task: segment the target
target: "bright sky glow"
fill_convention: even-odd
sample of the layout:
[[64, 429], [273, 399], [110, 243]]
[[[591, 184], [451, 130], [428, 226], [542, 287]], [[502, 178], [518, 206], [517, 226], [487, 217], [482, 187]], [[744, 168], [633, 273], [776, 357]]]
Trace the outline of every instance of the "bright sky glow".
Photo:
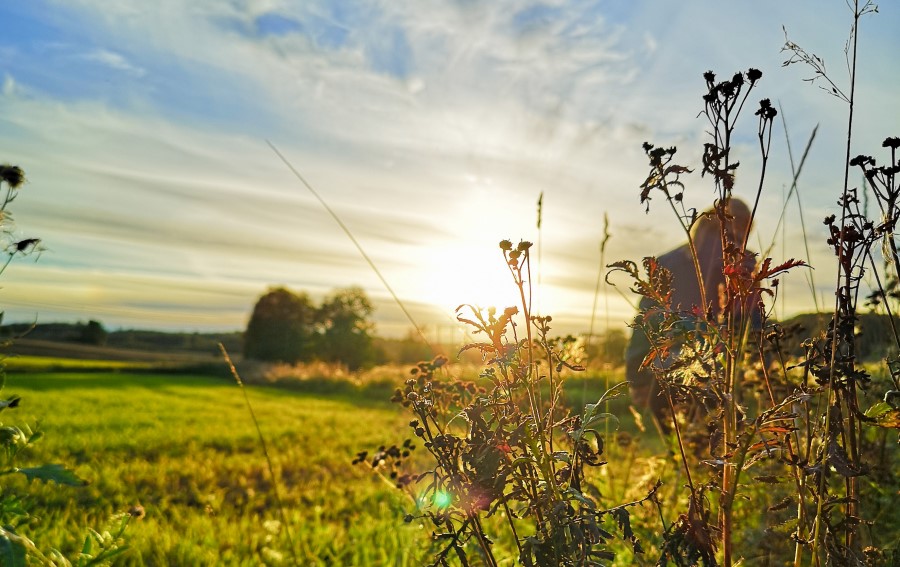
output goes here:
[[[501, 240], [542, 242], [534, 275], [541, 312], [553, 315], [559, 332], [584, 332], [589, 327], [605, 212], [612, 222], [606, 262], [662, 253], [682, 242], [677, 224], [659, 199], [645, 215], [637, 190], [646, 170], [641, 142], [679, 146], [683, 164], [698, 165], [704, 124], [698, 117], [704, 70], [712, 69], [723, 78], [752, 66], [765, 74], [754, 97], [781, 102], [797, 157], [816, 123], [820, 130], [800, 183], [820, 293], [827, 295], [833, 274], [821, 219], [834, 208], [842, 179], [847, 107], [803, 80], [811, 72], [798, 66], [781, 68], [785, 25], [792, 40], [823, 57], [837, 82], [847, 83], [843, 51], [851, 16], [843, 0], [779, 2], [522, 1], [174, 0], [153, 1], [35, 0], [0, 4], [0, 161], [22, 166], [30, 181], [13, 209], [23, 236], [40, 236], [48, 249], [37, 262], [15, 263], [3, 276], [0, 300], [7, 321], [102, 320], [107, 326], [200, 330], [243, 328], [255, 299], [271, 284], [283, 284], [319, 297], [336, 288], [360, 284], [376, 302], [379, 333], [404, 334], [410, 325], [344, 233], [271, 151], [265, 140], [274, 142], [338, 214], [421, 324], [446, 327], [457, 304], [495, 301], [508, 279], [497, 244]], [[900, 45], [900, 5], [883, 1], [879, 12], [862, 20], [854, 153], [878, 155], [883, 138], [900, 135], [900, 76], [893, 61]], [[783, 131], [777, 131], [755, 242], [769, 242], [790, 176]], [[751, 200], [758, 180], [752, 111], [742, 136], [737, 195]], [[633, 309], [617, 292], [603, 286], [598, 321], [620, 326]], [[804, 256], [795, 205], [790, 205], [787, 229], [773, 252], [776, 259]], [[788, 312], [806, 311], [813, 305], [801, 273], [785, 281]], [[690, 178], [686, 200], [703, 209], [711, 202], [712, 186], [697, 175]], [[542, 234], [536, 230], [536, 200], [544, 192]]]

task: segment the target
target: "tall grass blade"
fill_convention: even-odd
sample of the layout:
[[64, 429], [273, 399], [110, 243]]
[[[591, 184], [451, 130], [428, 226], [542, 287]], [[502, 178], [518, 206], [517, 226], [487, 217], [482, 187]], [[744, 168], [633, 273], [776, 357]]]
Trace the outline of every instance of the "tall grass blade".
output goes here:
[[[818, 130], [818, 123], [813, 129], [808, 140], [798, 166], [795, 163], [787, 124], [784, 112], [779, 102], [779, 112], [781, 116], [793, 177], [791, 186], [783, 205], [777, 227], [782, 226], [788, 203], [792, 195], [796, 198], [807, 263], [811, 263], [811, 257], [803, 209], [798, 186], [799, 178]], [[821, 311], [816, 291], [813, 272], [809, 271], [807, 277], [817, 314]], [[775, 235], [764, 257], [768, 257], [768, 253], [774, 245]], [[778, 233], [778, 227], [774, 233]]]
[[278, 483], [269, 451], [265, 439], [241, 378], [224, 345], [219, 343], [219, 348], [228, 366], [231, 373], [242, 393], [250, 415], [256, 429], [261, 448], [265, 457], [269, 473], [272, 480], [272, 486], [273, 492], [278, 508], [281, 521], [284, 527], [285, 534], [295, 566], [300, 564], [294, 544], [289, 524], [286, 517], [285, 508], [280, 492]]
[[424, 343], [435, 354], [439, 353], [426, 337], [423, 330], [417, 323], [376, 265], [365, 251], [349, 229], [320, 195], [278, 149], [270, 140], [265, 141], [273, 151], [295, 176], [321, 204], [348, 237], [377, 276], [406, 317], [413, 326]]
[[[544, 194], [542, 190], [537, 201], [537, 220], [536, 225], [538, 233], [538, 243], [537, 274], [538, 290], [541, 290], [542, 262], [542, 223], [543, 201]], [[540, 314], [540, 307], [538, 307], [538, 311]]]
[[[604, 216], [603, 238], [600, 244], [600, 259], [595, 287], [588, 338], [587, 339], [587, 345], [590, 345], [594, 335], [594, 328], [598, 299], [601, 286], [603, 271], [606, 266], [605, 256], [606, 246], [610, 237], [608, 215], [605, 211]], [[609, 316], [607, 307], [607, 331], [608, 333], [609, 322], [608, 318]]]

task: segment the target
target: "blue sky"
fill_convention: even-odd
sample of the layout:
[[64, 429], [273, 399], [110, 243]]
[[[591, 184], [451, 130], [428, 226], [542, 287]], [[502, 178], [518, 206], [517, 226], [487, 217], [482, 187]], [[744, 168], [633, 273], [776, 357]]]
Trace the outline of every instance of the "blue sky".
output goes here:
[[[586, 331], [590, 319], [604, 212], [612, 219], [607, 261], [661, 253], [681, 241], [678, 226], [659, 201], [645, 215], [637, 189], [646, 171], [641, 142], [678, 146], [685, 165], [698, 164], [704, 124], [697, 116], [707, 68], [725, 76], [752, 66], [765, 73], [754, 98], [770, 98], [783, 106], [796, 155], [815, 124], [821, 126], [800, 186], [814, 247], [812, 263], [823, 294], [834, 275], [819, 220], [834, 208], [841, 184], [847, 107], [803, 80], [812, 73], [797, 66], [782, 68], [783, 25], [793, 40], [823, 57], [837, 83], [847, 84], [843, 52], [851, 17], [843, 0], [723, 3], [701, 0], [662, 2], [457, 0], [436, 2], [228, 0], [160, 1], [36, 0], [0, 5], [4, 33], [0, 38], [0, 161], [23, 166], [30, 182], [14, 206], [19, 232], [42, 237], [48, 250], [35, 262], [21, 261], [4, 274], [0, 298], [8, 320], [101, 320], [109, 326], [201, 330], [243, 328], [256, 297], [270, 284], [285, 284], [319, 298], [336, 288], [359, 284], [376, 300], [379, 331], [401, 335], [410, 326], [351, 242], [265, 143], [274, 142], [336, 211], [422, 325], [448, 326], [454, 306], [466, 302], [507, 302], [497, 244], [503, 238], [537, 240], [535, 202], [544, 193], [538, 302], [564, 332]], [[883, 138], [900, 134], [895, 57], [900, 7], [886, 3], [862, 22], [854, 153], [878, 154]], [[790, 176], [783, 131], [778, 129], [755, 242], [769, 242]], [[751, 200], [756, 184], [755, 126], [747, 113], [736, 194]], [[620, 326], [633, 309], [617, 292], [604, 288], [599, 319]], [[774, 256], [804, 256], [795, 206]], [[786, 281], [788, 311], [804, 311], [813, 305], [801, 273]], [[687, 200], [699, 209], [709, 205], [713, 189], [696, 175], [689, 182]]]

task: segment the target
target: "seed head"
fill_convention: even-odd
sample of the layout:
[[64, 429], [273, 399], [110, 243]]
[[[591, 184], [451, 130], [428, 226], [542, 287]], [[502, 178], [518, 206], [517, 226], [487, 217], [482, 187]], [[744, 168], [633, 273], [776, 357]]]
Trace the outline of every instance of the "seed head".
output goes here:
[[6, 164], [2, 164], [0, 167], [0, 181], [5, 182], [12, 188], [18, 188], [23, 183], [25, 179], [23, 170], [19, 167]]

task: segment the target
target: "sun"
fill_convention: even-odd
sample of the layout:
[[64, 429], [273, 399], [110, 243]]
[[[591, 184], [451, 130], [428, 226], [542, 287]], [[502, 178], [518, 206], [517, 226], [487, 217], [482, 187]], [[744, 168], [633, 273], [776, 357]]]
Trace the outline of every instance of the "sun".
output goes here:
[[494, 247], [490, 250], [477, 246], [466, 247], [454, 245], [430, 256], [439, 260], [428, 271], [423, 292], [425, 300], [451, 313], [460, 304], [470, 304], [485, 308], [492, 307], [502, 308], [520, 304], [519, 292], [508, 269], [505, 264], [501, 251]]

